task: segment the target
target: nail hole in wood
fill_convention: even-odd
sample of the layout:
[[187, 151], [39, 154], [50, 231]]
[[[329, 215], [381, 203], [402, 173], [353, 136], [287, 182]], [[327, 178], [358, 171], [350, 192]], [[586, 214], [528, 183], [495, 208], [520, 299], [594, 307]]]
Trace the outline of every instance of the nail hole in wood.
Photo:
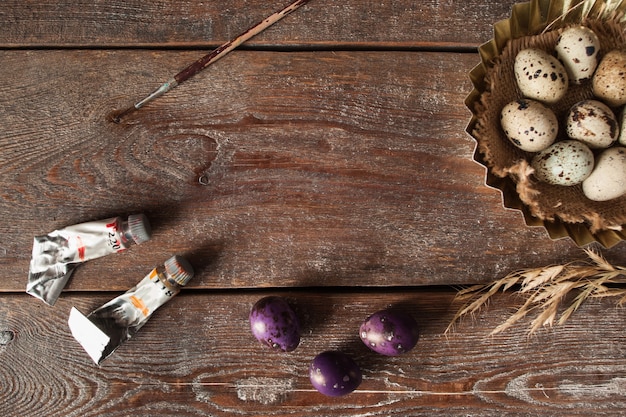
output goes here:
[[198, 178], [199, 185], [200, 184], [204, 186], [208, 186], [209, 184], [209, 179], [207, 175], [205, 173]]

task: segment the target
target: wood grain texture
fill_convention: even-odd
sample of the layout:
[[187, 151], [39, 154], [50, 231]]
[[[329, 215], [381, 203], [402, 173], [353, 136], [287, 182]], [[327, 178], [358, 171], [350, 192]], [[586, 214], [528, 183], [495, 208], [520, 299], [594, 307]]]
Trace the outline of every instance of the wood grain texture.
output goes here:
[[[0, 12], [0, 46], [13, 47], [64, 46], [76, 47], [131, 46], [173, 46], [184, 47], [220, 44], [288, 4], [288, 0], [266, 1], [262, 0], [242, 1], [227, 0], [198, 2], [186, 0], [174, 2], [164, 1], [145, 2], [138, 0], [90, 1], [61, 1], [55, 0], [33, 1], [4, 0]], [[514, 0], [496, 1], [481, 1], [435, 0], [417, 1], [395, 0], [382, 2], [373, 0], [314, 0], [294, 14], [249, 42], [250, 46], [327, 47], [347, 46], [354, 47], [473, 47], [486, 41], [492, 36], [491, 25], [498, 20], [508, 17]]]
[[[512, 293], [499, 294], [487, 309], [443, 335], [457, 308], [451, 305], [457, 285], [489, 282], [519, 268], [561, 263], [584, 256], [570, 240], [551, 241], [543, 229], [525, 227], [521, 213], [503, 209], [500, 194], [484, 185], [484, 169], [472, 160], [474, 143], [464, 131], [471, 115], [463, 103], [471, 88], [467, 73], [480, 61], [474, 48], [492, 37], [492, 23], [508, 16], [514, 1], [315, 0], [205, 71], [116, 125], [110, 116], [141, 98], [192, 61], [289, 2], [260, 1], [23, 1], [5, 0], [0, 8], [0, 217], [0, 417], [313, 416], [619, 416], [626, 407], [625, 311], [609, 299], [587, 301], [566, 325], [527, 337], [525, 320], [501, 335], [487, 336], [522, 302]], [[138, 212], [146, 212], [154, 228], [153, 240], [123, 253], [87, 262], [78, 269], [53, 309], [24, 293], [33, 237], [71, 224]], [[87, 313], [136, 284], [148, 271], [176, 252], [189, 258], [197, 272], [187, 289], [156, 313], [146, 326], [98, 369], [71, 336], [66, 322], [72, 305]], [[273, 355], [252, 338], [246, 317], [254, 301], [267, 294], [283, 294], [295, 305], [304, 327], [302, 344], [293, 354]], [[386, 358], [372, 353], [358, 340], [357, 327], [369, 314], [388, 306], [399, 306], [418, 317], [423, 334], [416, 350], [402, 357]], [[364, 370], [364, 382], [356, 393], [334, 400], [314, 392], [306, 374], [311, 358], [326, 349], [340, 349], [352, 355]], [[622, 244], [602, 253], [614, 264], [626, 265]]]
[[[498, 296], [491, 306], [473, 319], [461, 323], [451, 335], [442, 335], [452, 315], [452, 291], [415, 291], [383, 294], [371, 292], [346, 294], [308, 291], [281, 293], [294, 305], [303, 323], [303, 340], [297, 350], [289, 354], [273, 354], [251, 337], [247, 317], [250, 307], [263, 293], [198, 293], [186, 291], [157, 312], [140, 332], [97, 368], [70, 335], [65, 320], [72, 304], [86, 313], [109, 299], [105, 295], [67, 297], [52, 309], [25, 295], [3, 295], [0, 305], [0, 331], [11, 331], [16, 337], [0, 346], [1, 415], [56, 416], [220, 416], [243, 415], [343, 416], [434, 415], [538, 416], [555, 415], [580, 416], [618, 416], [626, 405], [625, 309], [615, 309], [609, 300], [588, 302], [566, 326], [543, 331], [528, 339], [523, 325], [491, 338], [487, 333], [504, 319], [518, 301], [512, 296]], [[383, 357], [368, 350], [358, 338], [358, 326], [371, 312], [389, 305], [400, 306], [418, 318], [422, 333], [416, 349], [401, 357]], [[336, 399], [324, 397], [313, 390], [307, 376], [308, 363], [317, 353], [327, 349], [341, 349], [355, 358], [365, 375], [358, 392]]]
[[[3, 291], [20, 291], [24, 286], [33, 237], [72, 224], [140, 211], [146, 213], [153, 223], [154, 240], [118, 256], [93, 261], [76, 271], [70, 290], [101, 290], [103, 276], [114, 274], [110, 289], [127, 289], [150, 268], [177, 252], [193, 257], [199, 273], [192, 285], [204, 288], [318, 286], [392, 286], [486, 282], [520, 267], [541, 266], [583, 255], [569, 240], [552, 242], [542, 229], [527, 228], [519, 213], [503, 210], [499, 193], [484, 186], [484, 170], [471, 160], [474, 144], [464, 131], [470, 113], [460, 105], [469, 88], [465, 72], [477, 61], [474, 54], [390, 52], [238, 52], [119, 124], [112, 123], [108, 114], [127, 105], [181, 64], [197, 57], [195, 52], [123, 51], [3, 51], [0, 56], [9, 76], [0, 89], [0, 113], [4, 115], [0, 138], [0, 214], [9, 221], [0, 233], [1, 257], [6, 277], [0, 284]], [[626, 264], [623, 252], [618, 247], [606, 253], [612, 260]], [[208, 180], [208, 186], [198, 184], [201, 174]]]

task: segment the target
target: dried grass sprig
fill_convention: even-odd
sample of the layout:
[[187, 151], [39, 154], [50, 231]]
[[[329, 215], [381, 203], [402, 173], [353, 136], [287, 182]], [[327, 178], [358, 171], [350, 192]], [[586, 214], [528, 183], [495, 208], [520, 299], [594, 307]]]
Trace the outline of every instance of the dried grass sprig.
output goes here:
[[[518, 293], [526, 297], [525, 303], [503, 323], [496, 327], [490, 334], [497, 334], [509, 328], [523, 318], [532, 313], [537, 314], [530, 324], [529, 331], [530, 335], [545, 326], [561, 325], [569, 319], [587, 299], [605, 297], [620, 297], [616, 304], [621, 305], [626, 304], [626, 289], [614, 285], [626, 284], [626, 267], [612, 265], [598, 252], [592, 249], [585, 249], [588, 260], [571, 262], [566, 264], [519, 270], [489, 284], [473, 286], [459, 291], [454, 301], [463, 303], [446, 330], [447, 334], [461, 318], [467, 315], [476, 313], [486, 305], [496, 293], [505, 291], [519, 285]], [[572, 301], [559, 316], [560, 308], [564, 300], [573, 290], [578, 292]]]

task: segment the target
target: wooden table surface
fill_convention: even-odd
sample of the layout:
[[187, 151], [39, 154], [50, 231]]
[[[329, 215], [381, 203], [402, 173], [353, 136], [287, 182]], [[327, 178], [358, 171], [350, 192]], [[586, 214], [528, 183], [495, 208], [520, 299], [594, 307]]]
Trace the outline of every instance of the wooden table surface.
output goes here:
[[[452, 333], [443, 335], [457, 308], [451, 303], [459, 286], [493, 281], [514, 270], [577, 260], [585, 255], [570, 239], [551, 241], [544, 229], [527, 227], [520, 213], [503, 208], [500, 193], [484, 185], [484, 168], [472, 160], [474, 142], [465, 131], [470, 115], [463, 101], [472, 88], [467, 73], [480, 61], [476, 47], [492, 37], [492, 23], [509, 16], [514, 1], [314, 0], [184, 84], [115, 125], [109, 116], [146, 95], [176, 72], [257, 21], [286, 5], [280, 1], [121, 1], [5, 0], [0, 9], [0, 210], [0, 399], [2, 416], [435, 416], [620, 416], [626, 408], [626, 311], [610, 299], [588, 301], [566, 324], [527, 336], [528, 319], [498, 336], [488, 336], [522, 301], [512, 291], [500, 295], [479, 314], [458, 324]], [[74, 223], [144, 212], [153, 224], [153, 240], [122, 253], [81, 264], [54, 308], [24, 293], [33, 238]], [[66, 322], [72, 305], [86, 313], [135, 285], [147, 272], [173, 254], [188, 256], [197, 274], [183, 292], [159, 310], [133, 339], [97, 368], [72, 337]], [[290, 354], [269, 353], [250, 333], [247, 315], [254, 302], [265, 295], [284, 295], [295, 305], [305, 329], [300, 347]], [[370, 313], [388, 306], [401, 306], [418, 318], [422, 334], [416, 349], [401, 357], [385, 358], [371, 352], [358, 340], [358, 326]], [[325, 397], [313, 390], [306, 369], [315, 354], [332, 348], [347, 352], [361, 365], [365, 380], [356, 392], [341, 398]], [[626, 266], [624, 243], [600, 252], [612, 262]]]

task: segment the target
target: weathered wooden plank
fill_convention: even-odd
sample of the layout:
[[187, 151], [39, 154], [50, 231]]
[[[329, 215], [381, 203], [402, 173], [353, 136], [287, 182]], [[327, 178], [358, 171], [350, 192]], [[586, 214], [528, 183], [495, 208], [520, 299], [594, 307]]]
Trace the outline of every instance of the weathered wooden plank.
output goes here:
[[[213, 1], [143, 2], [138, 0], [90, 1], [62, 1], [58, 0], [32, 1], [4, 0], [0, 12], [0, 46], [10, 47], [67, 46], [75, 47], [132, 46], [182, 46], [217, 45], [288, 4], [289, 0], [264, 1], [256, 0], [243, 2], [230, 0]], [[490, 39], [492, 23], [509, 16], [513, 1], [419, 1], [397, 0], [381, 2], [370, 0], [335, 1], [331, 0], [314, 0], [294, 15], [250, 41], [249, 45], [262, 46], [331, 47], [340, 45], [366, 47], [460, 47], [475, 46]]]
[[[302, 318], [304, 330], [301, 346], [290, 354], [271, 354], [252, 338], [247, 320], [248, 309], [265, 293], [196, 293], [188, 290], [160, 309], [138, 335], [97, 368], [70, 335], [65, 321], [73, 304], [86, 313], [113, 296], [64, 296], [53, 309], [25, 295], [1, 295], [0, 310], [0, 395], [4, 415], [53, 416], [150, 416], [313, 415], [336, 416], [391, 415], [423, 416], [432, 415], [540, 416], [551, 415], [586, 416], [619, 416], [626, 405], [626, 361], [624, 353], [624, 309], [614, 309], [613, 300], [592, 301], [584, 305], [565, 326], [539, 332], [528, 339], [524, 323], [498, 336], [488, 337], [489, 331], [499, 324], [519, 301], [509, 294], [498, 296], [489, 307], [473, 319], [461, 323], [451, 335], [442, 335], [454, 310], [450, 306], [452, 291], [404, 291], [400, 293], [366, 293], [285, 292]], [[358, 324], [373, 311], [390, 305], [401, 306], [418, 318], [423, 334], [415, 350], [403, 356], [391, 358], [371, 353], [358, 339]], [[363, 369], [364, 381], [358, 391], [346, 397], [331, 400], [313, 391], [307, 376], [308, 363], [319, 351], [336, 348], [351, 354]]]
[[[542, 229], [526, 228], [519, 213], [503, 210], [498, 192], [483, 186], [484, 170], [471, 160], [474, 144], [464, 130], [470, 114], [461, 104], [470, 87], [465, 73], [476, 62], [476, 55], [397, 52], [349, 52], [303, 53], [238, 52], [116, 125], [108, 116], [149, 91], [176, 68], [198, 56], [195, 52], [123, 51], [3, 51], [0, 55], [7, 76], [0, 88], [0, 214], [5, 220], [0, 235], [0, 256], [5, 276], [0, 285], [3, 291], [18, 291], [24, 287], [33, 237], [71, 224], [139, 211], [146, 212], [154, 225], [154, 240], [117, 256], [90, 262], [78, 270], [69, 288], [76, 290], [123, 289], [174, 252], [193, 257], [199, 272], [192, 285], [211, 288], [326, 285], [393, 286], [484, 282], [519, 268], [572, 260], [583, 253], [568, 240], [552, 242]], [[615, 262], [626, 264], [620, 245], [605, 254]], [[199, 185], [198, 176], [204, 175], [209, 185]], [[102, 277], [116, 276], [103, 286]]]

